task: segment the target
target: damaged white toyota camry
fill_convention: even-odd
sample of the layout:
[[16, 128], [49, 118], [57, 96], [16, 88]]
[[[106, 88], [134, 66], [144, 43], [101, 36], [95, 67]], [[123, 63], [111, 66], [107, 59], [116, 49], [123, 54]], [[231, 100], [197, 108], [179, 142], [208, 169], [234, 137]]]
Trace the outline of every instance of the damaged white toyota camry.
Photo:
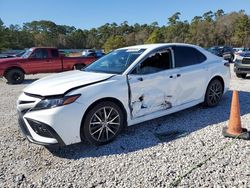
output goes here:
[[128, 126], [179, 111], [201, 103], [211, 106], [216, 106], [221, 99], [224, 93], [228, 90], [230, 77], [229, 65], [219, 57], [214, 55], [200, 47], [192, 45], [175, 43], [173, 44], [156, 44], [135, 46], [123, 48], [115, 50], [101, 58], [82, 70], [78, 70], [52, 75], [39, 80], [28, 86], [21, 95], [17, 102], [17, 107], [19, 114], [19, 123], [22, 131], [29, 141], [39, 144], [48, 145], [52, 144], [67, 145], [80, 142], [85, 140], [92, 144], [99, 145], [108, 143], [114, 139], [120, 132], [124, 126]]

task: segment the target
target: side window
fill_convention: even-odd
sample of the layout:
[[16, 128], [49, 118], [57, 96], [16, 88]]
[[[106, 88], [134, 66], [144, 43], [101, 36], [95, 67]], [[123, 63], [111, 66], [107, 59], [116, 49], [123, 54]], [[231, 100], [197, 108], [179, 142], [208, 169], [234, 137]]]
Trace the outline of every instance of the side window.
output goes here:
[[41, 59], [48, 58], [48, 53], [47, 49], [37, 49], [32, 53], [31, 57], [34, 58]]
[[172, 66], [172, 61], [171, 52], [168, 48], [168, 50], [160, 51], [150, 56], [136, 67], [132, 72], [132, 74], [149, 74], [158, 72], [163, 70], [170, 69]]
[[206, 56], [201, 53], [201, 52], [196, 49], [192, 47], [182, 46], [178, 46], [174, 47], [175, 67], [181, 67], [198, 64], [204, 62], [206, 60]]
[[58, 50], [54, 49], [51, 49], [51, 54], [52, 58], [58, 58], [59, 57], [59, 53]]

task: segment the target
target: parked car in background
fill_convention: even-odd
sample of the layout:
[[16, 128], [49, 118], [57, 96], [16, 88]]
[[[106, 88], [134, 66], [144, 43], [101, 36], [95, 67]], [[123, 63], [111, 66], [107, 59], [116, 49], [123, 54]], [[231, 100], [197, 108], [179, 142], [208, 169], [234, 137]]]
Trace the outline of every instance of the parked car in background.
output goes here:
[[46, 48], [48, 47], [43, 48], [39, 47], [40, 48], [31, 48], [28, 50], [20, 57], [0, 59], [0, 77], [5, 77], [9, 84], [19, 84], [23, 82], [25, 73], [26, 74], [47, 73], [67, 71], [67, 70], [80, 69], [96, 60], [96, 57], [67, 57], [61, 56], [56, 48]]
[[93, 52], [83, 56], [84, 57], [94, 57], [99, 58], [105, 55], [106, 54], [100, 51], [95, 51], [97, 52]]
[[214, 46], [209, 48], [208, 47], [208, 51], [209, 51], [214, 54], [220, 57], [225, 57], [223, 58], [230, 60], [228, 61], [233, 62], [234, 58], [234, 51], [232, 47], [226, 46]]
[[125, 126], [129, 126], [185, 109], [198, 104], [203, 103], [210, 107], [216, 106], [220, 101], [224, 93], [228, 90], [230, 77], [229, 63], [225, 61], [221, 58], [212, 54], [200, 47], [193, 45], [173, 43], [174, 44], [153, 44], [128, 47], [117, 49], [97, 60], [85, 68], [81, 70], [72, 71], [58, 74], [44, 78], [33, 83], [27, 87], [18, 99], [17, 103], [17, 107], [19, 115], [19, 122], [21, 129], [29, 141], [39, 144], [56, 144], [67, 145], [79, 142], [85, 140], [92, 144], [99, 145], [105, 144], [111, 142], [122, 130]]
[[233, 60], [235, 63], [236, 59], [240, 58], [240, 56], [244, 56], [244, 54], [249, 52], [250, 50], [249, 48], [234, 48], [234, 52], [235, 50], [234, 55], [234, 60]]
[[20, 51], [20, 52], [12, 56], [15, 57], [20, 57], [29, 49], [27, 49]]
[[242, 78], [246, 78], [247, 74], [250, 74], [250, 51], [246, 51], [238, 53], [235, 60], [234, 69], [235, 72], [237, 77]]
[[250, 49], [249, 48], [241, 47], [239, 48], [233, 48], [234, 52], [238, 52], [249, 51]]
[[0, 58], [9, 58], [16, 57], [20, 57], [25, 53], [27, 49], [23, 49], [25, 50], [11, 50], [4, 52], [0, 54]]
[[95, 50], [93, 49], [86, 49], [82, 51], [82, 56], [87, 56], [92, 53], [95, 53]]

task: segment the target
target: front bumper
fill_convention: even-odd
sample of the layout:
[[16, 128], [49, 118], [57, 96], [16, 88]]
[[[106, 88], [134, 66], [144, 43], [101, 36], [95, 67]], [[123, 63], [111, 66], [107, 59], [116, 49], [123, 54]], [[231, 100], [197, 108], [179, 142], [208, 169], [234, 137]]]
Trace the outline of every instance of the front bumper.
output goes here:
[[85, 111], [85, 105], [75, 102], [71, 104], [54, 108], [34, 111], [29, 110], [31, 109], [42, 100], [41, 97], [25, 93], [22, 93], [18, 99], [17, 104], [17, 108], [19, 115], [19, 124], [22, 131], [29, 141], [37, 144], [48, 145], [56, 144], [59, 145], [68, 145], [81, 142], [82, 141], [80, 131], [82, 120], [83, 115]]
[[238, 74], [242, 74], [240, 73], [246, 74], [250, 74], [250, 59], [249, 57], [245, 57], [241, 59], [236, 59], [234, 66], [234, 72]]
[[19, 126], [24, 136], [32, 143], [38, 144], [41, 145], [57, 145], [64, 146], [65, 144], [63, 141], [55, 131], [53, 128], [46, 124], [35, 120], [29, 119], [23, 117], [24, 114], [21, 112], [19, 112], [18, 123], [19, 121]]
[[237, 73], [241, 74], [242, 73], [250, 74], [250, 65], [243, 64], [239, 63], [235, 63], [234, 68], [234, 72]]

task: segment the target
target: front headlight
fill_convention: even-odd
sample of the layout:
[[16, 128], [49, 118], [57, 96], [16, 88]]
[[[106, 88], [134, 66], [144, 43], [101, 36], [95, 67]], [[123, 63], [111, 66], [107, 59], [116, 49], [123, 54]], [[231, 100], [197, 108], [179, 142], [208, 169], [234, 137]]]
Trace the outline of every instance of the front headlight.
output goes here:
[[35, 107], [31, 109], [31, 111], [35, 111], [38, 110], [54, 108], [56, 107], [65, 105], [73, 103], [73, 102], [77, 100], [76, 99], [80, 97], [80, 94], [76, 94], [78, 95], [65, 96], [52, 98], [48, 97], [50, 98], [45, 98], [38, 103]]

